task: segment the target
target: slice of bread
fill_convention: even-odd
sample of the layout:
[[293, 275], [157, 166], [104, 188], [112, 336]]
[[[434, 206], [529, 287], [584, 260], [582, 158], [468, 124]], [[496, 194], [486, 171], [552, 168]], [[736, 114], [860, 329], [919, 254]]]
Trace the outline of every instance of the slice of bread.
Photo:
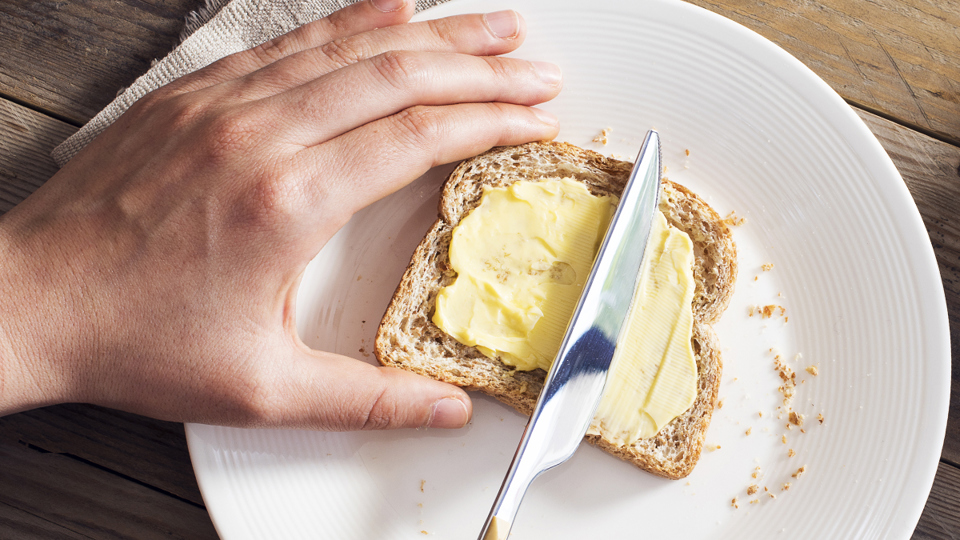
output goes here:
[[[379, 326], [375, 344], [376, 357], [383, 365], [397, 367], [490, 395], [526, 414], [531, 414], [547, 374], [541, 368], [524, 373], [459, 342], [439, 329], [431, 320], [438, 291], [457, 278], [449, 263], [448, 250], [453, 228], [479, 203], [484, 186], [504, 186], [520, 180], [571, 177], [585, 183], [594, 195], [621, 194], [633, 165], [564, 143], [542, 142], [513, 147], [499, 147], [461, 163], [446, 181], [441, 196], [438, 219], [417, 248]], [[698, 396], [690, 409], [663, 427], [657, 435], [624, 448], [610, 445], [597, 436], [585, 437], [589, 442], [652, 473], [675, 480], [689, 474], [700, 457], [704, 435], [716, 405], [722, 365], [717, 339], [711, 327], [720, 317], [732, 295], [737, 272], [736, 249], [731, 234], [721, 217], [695, 194], [681, 186], [664, 179], [660, 207], [669, 224], [689, 234], [694, 245], [696, 290], [693, 302], [694, 322], [692, 344], [698, 368]]]

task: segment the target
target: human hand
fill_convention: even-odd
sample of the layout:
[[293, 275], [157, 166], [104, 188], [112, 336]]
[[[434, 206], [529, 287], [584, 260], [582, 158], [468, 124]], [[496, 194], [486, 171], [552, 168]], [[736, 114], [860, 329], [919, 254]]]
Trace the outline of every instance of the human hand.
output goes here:
[[168, 420], [256, 427], [292, 427], [336, 430], [409, 426], [460, 427], [470, 419], [470, 398], [458, 388], [398, 370], [376, 367], [350, 358], [309, 349], [295, 335], [294, 306], [300, 275], [325, 242], [358, 210], [406, 185], [431, 167], [474, 155], [491, 147], [552, 138], [557, 134], [556, 119], [529, 106], [554, 98], [560, 87], [560, 73], [551, 65], [493, 56], [514, 50], [524, 40], [524, 22], [513, 12], [457, 17], [428, 23], [404, 24], [413, 11], [413, 1], [368, 0], [258, 47], [226, 58], [145, 96], [28, 199], [0, 219], [0, 415], [60, 402], [88, 402]]

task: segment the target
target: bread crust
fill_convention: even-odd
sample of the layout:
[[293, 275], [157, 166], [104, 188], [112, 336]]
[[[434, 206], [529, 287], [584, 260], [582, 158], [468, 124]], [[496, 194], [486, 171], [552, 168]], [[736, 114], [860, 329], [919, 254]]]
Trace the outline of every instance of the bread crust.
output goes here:
[[[461, 163], [448, 178], [442, 190], [438, 218], [415, 251], [378, 328], [374, 352], [382, 365], [400, 368], [492, 396], [525, 414], [531, 414], [547, 373], [540, 369], [523, 372], [487, 357], [474, 347], [463, 345], [437, 327], [431, 320], [438, 291], [457, 277], [450, 265], [448, 251], [453, 229], [465, 215], [479, 204], [484, 186], [505, 186], [517, 181], [570, 176], [582, 182], [596, 195], [620, 195], [633, 165], [567, 143], [539, 142], [513, 147], [499, 147]], [[608, 444], [598, 436], [586, 436], [587, 441], [656, 475], [676, 479], [689, 475], [701, 455], [704, 436], [716, 404], [722, 365], [717, 339], [711, 325], [718, 321], [732, 296], [737, 272], [736, 246], [729, 230], [719, 215], [694, 193], [679, 185], [664, 179], [660, 207], [670, 224], [689, 234], [694, 245], [694, 275], [696, 283], [693, 304], [694, 320], [692, 342], [698, 368], [698, 395], [690, 409], [663, 427], [655, 436], [626, 447]]]

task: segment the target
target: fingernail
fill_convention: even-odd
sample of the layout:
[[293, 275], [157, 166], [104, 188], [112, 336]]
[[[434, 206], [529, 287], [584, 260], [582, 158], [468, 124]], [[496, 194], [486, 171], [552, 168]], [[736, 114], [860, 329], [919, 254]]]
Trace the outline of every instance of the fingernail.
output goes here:
[[469, 419], [466, 406], [463, 402], [455, 398], [444, 398], [434, 403], [431, 418], [427, 427], [436, 428], [459, 428], [464, 426]]
[[519, 18], [516, 12], [509, 10], [505, 10], [486, 14], [483, 17], [485, 23], [493, 35], [502, 39], [511, 39], [516, 38], [519, 33]]
[[406, 0], [370, 0], [371, 4], [377, 9], [383, 12], [393, 12], [401, 10], [406, 4]]
[[535, 116], [543, 123], [551, 126], [555, 126], [559, 125], [559, 120], [556, 116], [549, 112], [539, 109], [535, 108], [531, 108]]
[[560, 67], [554, 64], [546, 62], [533, 61], [532, 64], [536, 73], [543, 82], [552, 86], [558, 85], [562, 79], [562, 73]]

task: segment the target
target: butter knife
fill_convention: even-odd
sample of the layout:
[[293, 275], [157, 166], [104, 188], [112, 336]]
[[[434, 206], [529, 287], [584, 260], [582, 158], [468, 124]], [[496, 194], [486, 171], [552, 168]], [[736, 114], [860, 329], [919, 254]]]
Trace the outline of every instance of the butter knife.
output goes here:
[[508, 536], [523, 497], [532, 481], [541, 473], [566, 461], [575, 453], [589, 426], [599, 405], [618, 338], [629, 311], [636, 288], [643, 257], [659, 201], [661, 174], [660, 142], [658, 132], [650, 130], [646, 135], [631, 174], [567, 329], [557, 356], [547, 376], [533, 413], [528, 422], [513, 460], [480, 535], [479, 540], [505, 540]]

